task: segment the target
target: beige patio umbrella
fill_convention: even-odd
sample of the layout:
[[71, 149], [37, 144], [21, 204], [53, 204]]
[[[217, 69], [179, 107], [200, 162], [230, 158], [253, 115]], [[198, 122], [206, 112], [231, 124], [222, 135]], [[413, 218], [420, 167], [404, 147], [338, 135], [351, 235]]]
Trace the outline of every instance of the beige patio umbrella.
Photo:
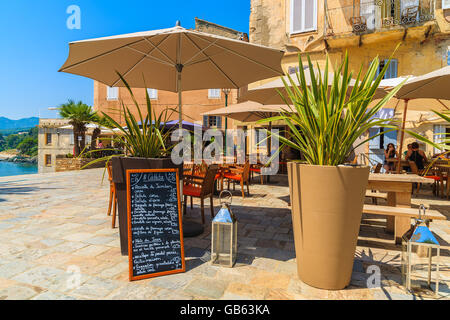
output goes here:
[[69, 57], [59, 71], [80, 75], [96, 80], [111, 86], [125, 86], [116, 72], [121, 74], [132, 88], [149, 88], [177, 92], [179, 97], [179, 124], [182, 128], [182, 91], [215, 88], [239, 88], [253, 82], [283, 74], [281, 66], [282, 51], [242, 41], [186, 29], [181, 27], [178, 22], [176, 27], [166, 29], [142, 32], [73, 42], [69, 44], [70, 48]]
[[263, 105], [257, 102], [251, 101], [247, 101], [240, 103], [236, 104], [223, 108], [217, 109], [203, 113], [202, 115], [211, 116], [221, 116], [231, 118], [238, 121], [245, 122], [255, 122], [259, 120], [268, 118], [272, 117], [277, 114], [286, 109], [286, 105]]
[[[288, 76], [284, 76], [272, 81], [257, 87], [248, 90], [248, 92], [241, 97], [238, 101], [244, 101], [249, 100], [258, 102], [265, 105], [276, 105], [285, 104], [284, 99], [280, 96], [280, 92], [286, 100], [289, 101], [289, 98], [282, 79], [283, 79], [288, 83], [290, 83]], [[382, 97], [387, 93], [380, 87], [376, 92], [375, 98]], [[310, 85], [311, 83], [311, 78], [310, 73], [308, 70], [305, 74], [305, 79], [307, 84]], [[331, 86], [333, 82], [334, 74], [329, 72], [328, 77], [328, 84]], [[292, 78], [295, 84], [299, 86], [297, 77], [293, 74]], [[356, 82], [355, 80], [351, 80], [349, 84], [350, 91], [353, 86], [354, 86]], [[322, 78], [324, 75], [323, 70], [322, 72]], [[318, 73], [316, 71], [316, 76]]]

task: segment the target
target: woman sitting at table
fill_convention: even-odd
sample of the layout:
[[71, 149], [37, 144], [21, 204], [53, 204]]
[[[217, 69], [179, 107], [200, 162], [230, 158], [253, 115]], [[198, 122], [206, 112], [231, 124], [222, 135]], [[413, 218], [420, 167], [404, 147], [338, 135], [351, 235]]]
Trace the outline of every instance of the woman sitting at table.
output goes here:
[[387, 173], [392, 172], [394, 171], [395, 167], [395, 162], [391, 161], [388, 161], [388, 159], [392, 159], [397, 158], [398, 160], [399, 156], [398, 153], [395, 149], [395, 148], [394, 144], [390, 143], [387, 146], [387, 148], [384, 153], [385, 153], [384, 169], [385, 169]]
[[425, 152], [419, 149], [419, 145], [417, 142], [413, 142], [415, 143], [412, 143], [412, 149], [408, 152], [406, 156], [406, 160], [415, 162], [415, 165], [416, 163], [418, 169], [420, 170], [424, 169], [424, 165], [427, 161], [427, 156], [426, 158]]

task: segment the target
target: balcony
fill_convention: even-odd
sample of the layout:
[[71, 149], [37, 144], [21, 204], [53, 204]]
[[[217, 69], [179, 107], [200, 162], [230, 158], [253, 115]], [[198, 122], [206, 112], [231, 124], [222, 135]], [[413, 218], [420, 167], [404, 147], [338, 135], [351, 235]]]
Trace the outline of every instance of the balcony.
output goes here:
[[326, 37], [332, 39], [368, 35], [376, 33], [389, 33], [393, 31], [397, 31], [397, 33], [404, 33], [407, 29], [426, 26], [427, 22], [435, 20], [435, 4], [436, 0], [349, 0], [329, 1], [326, 10]]

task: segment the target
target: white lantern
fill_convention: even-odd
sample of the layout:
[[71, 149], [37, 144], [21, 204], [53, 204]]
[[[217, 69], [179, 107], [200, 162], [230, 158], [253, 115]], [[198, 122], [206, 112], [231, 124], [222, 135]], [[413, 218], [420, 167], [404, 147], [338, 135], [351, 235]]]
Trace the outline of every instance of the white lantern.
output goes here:
[[438, 295], [439, 287], [439, 279], [440, 247], [439, 243], [429, 229], [427, 225], [428, 223], [425, 219], [425, 207], [421, 205], [419, 211], [419, 218], [413, 226], [402, 236], [402, 274], [403, 282], [407, 290], [412, 293], [422, 293], [426, 294], [427, 291], [433, 291], [431, 285], [434, 279], [435, 285], [435, 295]]
[[[233, 267], [236, 261], [237, 253], [237, 220], [230, 207], [232, 198], [230, 191], [222, 191], [220, 195], [221, 208], [213, 220], [212, 225], [212, 234], [211, 257], [211, 264], [213, 265], [229, 267]], [[224, 193], [229, 193], [229, 200], [227, 200], [222, 197]]]

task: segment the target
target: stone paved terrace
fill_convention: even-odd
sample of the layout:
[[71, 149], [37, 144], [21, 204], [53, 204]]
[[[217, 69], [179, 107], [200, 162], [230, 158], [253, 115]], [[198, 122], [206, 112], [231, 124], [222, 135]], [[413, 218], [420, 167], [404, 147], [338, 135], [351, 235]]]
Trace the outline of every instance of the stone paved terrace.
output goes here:
[[[393, 244], [393, 237], [383, 231], [381, 219], [365, 217], [362, 224], [351, 285], [346, 290], [330, 291], [315, 289], [301, 282], [297, 277], [290, 211], [287, 204], [288, 190], [285, 177], [277, 177], [275, 184], [269, 186], [256, 184], [251, 186], [252, 196], [242, 201], [237, 187], [233, 208], [239, 219], [239, 257], [237, 265], [233, 269], [214, 267], [205, 262], [210, 245], [210, 227], [198, 238], [185, 239], [187, 273], [133, 282], [128, 282], [128, 259], [120, 254], [118, 229], [111, 229], [111, 218], [106, 216], [109, 186], [106, 179], [102, 185], [103, 168], [78, 172], [21, 176], [0, 178], [0, 299], [423, 299], [406, 293], [402, 288], [399, 264], [401, 248]], [[432, 222], [432, 228], [444, 246], [441, 289], [444, 295], [441, 299], [449, 299], [450, 271], [450, 222]], [[433, 199], [426, 189], [421, 199], [413, 198], [414, 204], [427, 203], [450, 218], [450, 207], [447, 201]], [[366, 289], [366, 268], [374, 263], [381, 268], [381, 287]], [[72, 273], [77, 267], [81, 272], [81, 285], [75, 288], [71, 286]], [[188, 218], [200, 221], [198, 205], [192, 211], [188, 208]], [[206, 207], [207, 226], [209, 224], [209, 208]]]

